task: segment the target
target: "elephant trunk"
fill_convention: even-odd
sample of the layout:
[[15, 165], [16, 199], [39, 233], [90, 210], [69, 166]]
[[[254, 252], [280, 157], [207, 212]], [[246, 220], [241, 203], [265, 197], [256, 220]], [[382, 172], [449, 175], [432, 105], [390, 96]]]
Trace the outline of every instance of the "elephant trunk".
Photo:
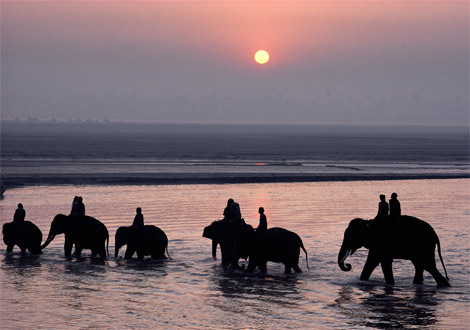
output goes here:
[[216, 240], [213, 240], [212, 243], [212, 256], [215, 261], [217, 259], [216, 255], [217, 251], [217, 247], [218, 243]]
[[40, 248], [41, 250], [47, 247], [50, 243], [55, 237], [55, 235], [50, 233], [47, 239], [44, 243]]
[[346, 271], [350, 271], [352, 268], [350, 264], [345, 264], [345, 262], [347, 258], [351, 253], [351, 249], [347, 248], [344, 243], [343, 244], [338, 255], [338, 264], [341, 270]]

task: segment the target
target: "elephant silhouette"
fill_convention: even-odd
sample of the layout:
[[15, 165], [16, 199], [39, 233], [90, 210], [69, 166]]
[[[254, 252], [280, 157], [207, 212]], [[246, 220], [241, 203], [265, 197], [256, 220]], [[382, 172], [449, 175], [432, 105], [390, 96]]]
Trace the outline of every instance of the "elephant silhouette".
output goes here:
[[75, 246], [74, 256], [80, 256], [83, 249], [90, 249], [93, 256], [99, 255], [103, 258], [107, 256], [107, 253], [109, 241], [109, 234], [105, 225], [95, 218], [88, 216], [68, 216], [61, 214], [56, 215], [51, 224], [47, 240], [45, 242], [41, 247], [42, 250], [49, 245], [56, 235], [64, 233], [65, 237], [64, 252], [67, 257], [71, 256], [71, 251], [74, 244]]
[[[392, 270], [392, 263], [394, 259], [400, 259], [411, 260], [415, 268], [414, 284], [423, 284], [423, 270], [429, 271], [439, 286], [451, 286], [448, 281], [447, 272], [442, 257], [439, 239], [435, 231], [427, 222], [411, 216], [398, 216], [400, 217], [373, 220], [353, 219], [345, 231], [343, 242], [338, 255], [338, 265], [344, 271], [351, 270], [351, 264], [345, 264], [345, 260], [357, 250], [362, 247], [369, 249], [369, 253], [361, 275], [359, 279], [367, 281], [375, 268], [380, 264], [387, 284], [395, 284]], [[435, 248], [437, 244], [438, 254], [447, 277], [442, 276], [437, 269], [435, 259]]]
[[138, 259], [142, 260], [144, 256], [149, 255], [154, 259], [166, 259], [165, 253], [165, 249], [170, 259], [171, 258], [168, 252], [168, 239], [165, 233], [158, 227], [151, 225], [146, 225], [142, 227], [131, 226], [127, 227], [123, 226], [118, 228], [115, 235], [115, 257], [118, 257], [119, 250], [122, 246], [127, 245], [124, 258], [129, 259], [137, 252]]
[[2, 230], [4, 243], [7, 245], [7, 252], [12, 252], [15, 245], [17, 245], [23, 253], [27, 250], [32, 254], [40, 254], [42, 253], [41, 249], [42, 233], [38, 227], [33, 223], [29, 221], [23, 221], [21, 222], [15, 222], [5, 223]]

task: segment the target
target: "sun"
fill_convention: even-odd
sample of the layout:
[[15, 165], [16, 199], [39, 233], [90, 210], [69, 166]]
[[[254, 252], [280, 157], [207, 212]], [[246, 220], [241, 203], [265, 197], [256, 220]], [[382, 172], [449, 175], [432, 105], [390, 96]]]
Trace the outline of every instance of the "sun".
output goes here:
[[255, 61], [259, 64], [264, 64], [268, 62], [270, 57], [268, 52], [264, 50], [259, 50], [255, 53], [254, 57]]

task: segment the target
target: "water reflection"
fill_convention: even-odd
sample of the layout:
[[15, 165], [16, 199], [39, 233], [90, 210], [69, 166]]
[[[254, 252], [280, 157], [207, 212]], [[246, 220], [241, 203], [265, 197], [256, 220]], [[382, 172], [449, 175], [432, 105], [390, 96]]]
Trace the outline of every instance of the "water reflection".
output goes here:
[[117, 258], [113, 260], [116, 264], [116, 267], [121, 268], [125, 270], [151, 272], [155, 275], [157, 274], [165, 276], [169, 274], [167, 272], [168, 264], [168, 260], [152, 259], [148, 258], [143, 260], [133, 259], [123, 259]]
[[436, 288], [430, 288], [421, 286], [417, 286], [410, 289], [406, 288], [396, 288], [388, 286], [384, 288], [358, 288], [347, 286], [339, 289], [338, 292], [339, 297], [335, 300], [335, 306], [341, 310], [340, 314], [347, 316], [346, 322], [352, 326], [363, 326], [381, 329], [408, 329], [433, 325], [437, 322], [437, 318], [435, 314], [436, 309], [439, 303], [436, 297]]
[[[298, 282], [298, 275], [294, 274], [290, 275], [278, 276], [257, 273], [253, 274], [248, 274], [241, 271], [236, 271], [226, 270], [221, 273], [216, 271], [211, 279], [215, 285], [214, 287], [221, 292], [223, 297], [228, 298], [255, 298], [267, 303], [280, 304], [285, 304], [287, 298], [290, 304], [296, 305], [298, 300], [304, 297], [299, 291], [297, 286]], [[297, 297], [298, 299], [291, 299]]]
[[39, 273], [39, 270], [41, 266], [41, 257], [38, 255], [34, 255], [19, 253], [7, 253], [3, 256], [3, 260], [2, 266], [3, 270], [7, 273], [11, 273], [13, 275], [18, 275], [27, 277], [31, 277]]

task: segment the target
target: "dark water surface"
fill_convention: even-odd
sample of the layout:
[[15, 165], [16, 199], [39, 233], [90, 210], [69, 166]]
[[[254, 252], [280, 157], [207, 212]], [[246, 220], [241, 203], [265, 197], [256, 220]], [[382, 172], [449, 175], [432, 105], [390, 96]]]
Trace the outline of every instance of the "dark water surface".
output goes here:
[[[41, 256], [22, 255], [17, 249], [6, 255], [4, 244], [0, 245], [0, 281], [1, 286], [0, 323], [2, 329], [87, 329], [91, 328], [114, 329], [142, 328], [181, 329], [366, 329], [465, 329], [469, 327], [470, 297], [470, 238], [469, 221], [470, 179], [450, 180], [416, 180], [214, 185], [118, 186], [39, 186], [10, 189], [0, 204], [0, 214], [3, 222], [10, 221], [18, 201], [25, 205], [27, 219], [35, 222], [46, 236], [55, 213], [69, 213], [73, 195], [82, 195], [89, 214], [105, 223], [112, 237], [110, 251], [114, 253], [114, 234], [117, 227], [131, 224], [137, 206], [142, 206], [146, 224], [155, 224], [167, 233], [172, 260], [158, 261], [146, 259], [142, 262], [111, 257], [106, 260], [92, 259], [86, 249], [82, 258], [64, 258], [63, 253], [63, 235], [56, 238]], [[367, 253], [365, 249], [358, 250], [349, 260], [353, 267], [352, 272], [342, 272], [337, 265], [337, 256], [345, 228], [353, 217], [371, 218], [377, 213], [378, 194], [397, 191], [404, 213], [429, 221], [440, 237], [442, 252], [452, 287], [439, 289], [430, 275], [425, 273], [424, 285], [413, 285], [414, 268], [409, 261], [394, 261], [395, 286], [386, 286], [380, 267], [375, 270], [369, 282], [358, 281]], [[210, 240], [201, 237], [204, 226], [219, 218], [229, 196], [239, 202], [246, 222], [256, 226], [258, 206], [265, 206], [269, 227], [279, 226], [295, 231], [301, 236], [308, 253], [309, 271], [303, 253], [299, 261], [303, 274], [284, 275], [282, 265], [268, 262], [268, 275], [224, 271], [217, 262], [212, 260]]]
[[469, 177], [470, 148], [468, 127], [432, 127], [338, 126], [239, 125], [177, 124], [122, 124], [118, 123], [98, 124], [54, 123], [3, 123], [1, 127], [1, 177], [8, 186], [35, 184], [92, 184], [97, 183], [146, 184], [169, 183], [225, 183], [297, 181], [358, 180], [396, 178]]

